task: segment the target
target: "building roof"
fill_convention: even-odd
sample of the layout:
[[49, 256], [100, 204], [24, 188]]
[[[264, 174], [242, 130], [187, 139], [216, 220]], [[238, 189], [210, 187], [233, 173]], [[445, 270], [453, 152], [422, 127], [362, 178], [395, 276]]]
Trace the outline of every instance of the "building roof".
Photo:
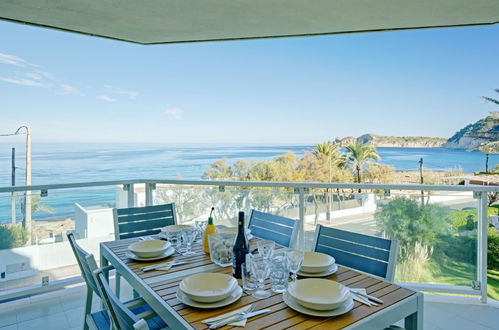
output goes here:
[[97, 1], [79, 0], [12, 0], [0, 2], [0, 18], [6, 20], [144, 44], [173, 43], [203, 41], [315, 35], [437, 27], [494, 24], [499, 22], [499, 0], [307, 0], [149, 0], [145, 1], [129, 0], [101, 0]]

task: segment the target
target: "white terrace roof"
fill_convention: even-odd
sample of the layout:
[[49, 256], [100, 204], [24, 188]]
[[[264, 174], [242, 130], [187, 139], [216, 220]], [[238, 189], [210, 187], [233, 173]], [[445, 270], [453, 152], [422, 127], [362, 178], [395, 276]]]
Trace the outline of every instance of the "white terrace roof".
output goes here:
[[135, 0], [0, 0], [0, 17], [7, 20], [116, 39], [145, 44], [241, 39], [328, 34], [403, 29], [490, 24], [499, 23], [499, 0], [147, 0], [143, 1]]

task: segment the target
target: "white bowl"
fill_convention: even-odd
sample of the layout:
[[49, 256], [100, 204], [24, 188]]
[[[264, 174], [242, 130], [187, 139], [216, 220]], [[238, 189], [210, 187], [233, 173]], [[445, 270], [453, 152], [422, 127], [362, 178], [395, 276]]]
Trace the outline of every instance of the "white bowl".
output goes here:
[[137, 256], [143, 258], [151, 258], [156, 257], [161, 255], [169, 248], [170, 244], [162, 240], [147, 240], [143, 240], [133, 243], [127, 249]]
[[171, 225], [161, 228], [161, 232], [167, 234], [170, 232], [179, 232], [183, 229], [190, 228], [194, 226], [188, 225]]
[[324, 311], [325, 310], [331, 310], [337, 308], [347, 300], [350, 296], [350, 292], [348, 288], [337, 282], [325, 279], [302, 279], [290, 284], [288, 291], [291, 296], [300, 304], [307, 308]]
[[238, 285], [237, 280], [231, 276], [219, 273], [198, 273], [190, 276], [181, 281], [179, 288], [192, 300], [205, 303], [209, 303], [219, 301], [228, 297]]
[[325, 271], [329, 269], [331, 265], [335, 263], [335, 259], [327, 254], [316, 252], [305, 252], [303, 262], [300, 271], [307, 273], [320, 273]]

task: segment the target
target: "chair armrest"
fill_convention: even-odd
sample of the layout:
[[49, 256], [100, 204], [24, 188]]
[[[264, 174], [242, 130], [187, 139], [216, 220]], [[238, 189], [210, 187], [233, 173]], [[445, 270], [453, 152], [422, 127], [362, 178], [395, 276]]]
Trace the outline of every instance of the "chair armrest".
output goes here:
[[102, 267], [102, 269], [104, 272], [114, 269], [114, 266], [112, 265], [108, 265], [104, 267]]
[[136, 330], [149, 330], [149, 328], [146, 321], [142, 319], [140, 319], [140, 320], [135, 323], [134, 322], [133, 328]]
[[148, 319], [156, 316], [157, 315], [153, 310], [149, 310], [147, 311], [146, 311], [136, 315], [138, 318], [143, 319]]
[[138, 298], [127, 302], [124, 302], [124, 305], [129, 309], [131, 309], [139, 307], [145, 305], [146, 303], [142, 298]]

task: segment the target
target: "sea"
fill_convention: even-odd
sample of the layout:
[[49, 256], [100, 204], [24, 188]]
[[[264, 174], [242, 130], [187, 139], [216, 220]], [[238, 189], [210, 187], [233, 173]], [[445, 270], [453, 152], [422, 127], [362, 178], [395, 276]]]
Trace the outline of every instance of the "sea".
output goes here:
[[[133, 179], [200, 179], [207, 168], [216, 160], [224, 158], [230, 163], [240, 160], [252, 161], [268, 160], [288, 152], [293, 152], [299, 155], [313, 147], [309, 145], [275, 145], [195, 144], [115, 144], [103, 143], [99, 144], [69, 143], [33, 143], [32, 148], [32, 183], [36, 185]], [[466, 173], [485, 169], [485, 155], [481, 152], [439, 148], [385, 148], [381, 147], [376, 149], [381, 157], [380, 163], [392, 166], [398, 171], [419, 170], [419, 160], [423, 157], [425, 169], [434, 171], [461, 170]], [[42, 199], [42, 204], [51, 207], [54, 213], [37, 212], [32, 215], [34, 220], [62, 219], [73, 215], [75, 201], [83, 206], [114, 205], [114, 188], [87, 188], [82, 189], [50, 190], [48, 196]], [[25, 148], [23, 144], [0, 144], [0, 187], [10, 186], [12, 170], [11, 159], [11, 148], [16, 147], [16, 185], [25, 185]], [[0, 197], [0, 223], [11, 222], [11, 194], [2, 193]], [[490, 155], [489, 168], [494, 168], [499, 162], [499, 155]]]

